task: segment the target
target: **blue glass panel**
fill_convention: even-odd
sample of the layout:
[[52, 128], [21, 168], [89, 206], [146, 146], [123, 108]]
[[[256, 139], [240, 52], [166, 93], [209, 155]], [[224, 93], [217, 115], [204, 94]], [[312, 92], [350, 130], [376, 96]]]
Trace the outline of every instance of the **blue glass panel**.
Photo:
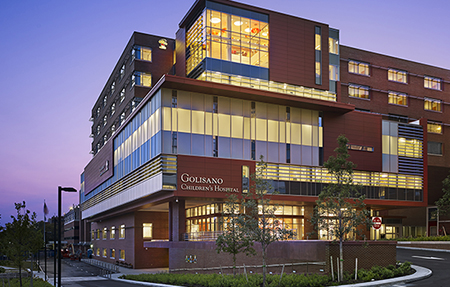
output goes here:
[[163, 131], [162, 148], [162, 153], [167, 153], [171, 154], [172, 152], [172, 132], [168, 131]]
[[205, 155], [205, 144], [204, 135], [192, 134], [192, 154], [194, 155], [198, 155], [202, 156]]
[[218, 156], [222, 158], [230, 158], [231, 154], [230, 153], [230, 147], [231, 143], [230, 138], [226, 137], [218, 137], [218, 149], [219, 153]]
[[243, 159], [243, 139], [232, 138], [231, 140], [232, 146], [231, 144], [232, 153], [231, 157], [234, 159]]
[[256, 141], [256, 155], [255, 160], [258, 161], [259, 161], [261, 155], [263, 156], [265, 161], [267, 161], [267, 142], [261, 141]]
[[273, 142], [269, 142], [267, 143], [268, 147], [267, 152], [268, 150], [268, 155], [266, 160], [270, 162], [279, 162], [279, 155], [278, 157], [279, 152], [279, 148], [278, 143]]
[[177, 145], [178, 149], [178, 154], [183, 154], [187, 155], [191, 154], [191, 134], [187, 133], [178, 132], [178, 143]]

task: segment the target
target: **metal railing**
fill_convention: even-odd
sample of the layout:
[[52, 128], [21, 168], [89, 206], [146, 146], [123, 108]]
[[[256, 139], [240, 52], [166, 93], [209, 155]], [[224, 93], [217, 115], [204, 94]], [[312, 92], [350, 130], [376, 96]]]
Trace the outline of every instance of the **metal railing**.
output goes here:
[[82, 259], [82, 261], [88, 264], [98, 267], [102, 269], [102, 276], [105, 275], [107, 275], [113, 273], [118, 273], [121, 271], [120, 270], [119, 266], [115, 265], [115, 264], [104, 262], [94, 259]]

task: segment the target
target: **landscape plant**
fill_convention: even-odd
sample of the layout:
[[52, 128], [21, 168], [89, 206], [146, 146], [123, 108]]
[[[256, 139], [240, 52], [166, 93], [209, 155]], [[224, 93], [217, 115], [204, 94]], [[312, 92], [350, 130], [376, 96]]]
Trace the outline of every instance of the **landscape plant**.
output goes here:
[[317, 231], [325, 230], [330, 239], [339, 241], [339, 272], [338, 280], [342, 280], [343, 276], [343, 241], [352, 234], [355, 237], [362, 234], [363, 227], [367, 227], [371, 226], [370, 213], [366, 208], [364, 201], [365, 197], [358, 192], [359, 186], [353, 183], [353, 169], [357, 166], [347, 159], [350, 157], [347, 147], [348, 140], [344, 135], [340, 135], [337, 139], [338, 146], [334, 151], [337, 156], [330, 156], [324, 165], [331, 177], [330, 180], [324, 187], [319, 195], [311, 220]]

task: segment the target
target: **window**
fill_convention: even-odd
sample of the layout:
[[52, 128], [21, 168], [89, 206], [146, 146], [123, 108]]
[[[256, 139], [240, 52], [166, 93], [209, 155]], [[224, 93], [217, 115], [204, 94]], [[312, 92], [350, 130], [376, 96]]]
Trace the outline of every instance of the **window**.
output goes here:
[[439, 142], [435, 142], [429, 141], [428, 144], [428, 154], [431, 155], [443, 155], [443, 150], [442, 148], [443, 144]]
[[106, 133], [103, 137], [104, 144], [105, 142], [106, 144], [106, 142], [108, 138], [107, 134]]
[[286, 163], [290, 163], [291, 159], [291, 149], [290, 144], [286, 144]]
[[115, 226], [112, 226], [111, 229], [110, 234], [110, 238], [111, 240], [115, 239]]
[[218, 157], [218, 138], [217, 136], [213, 136], [213, 157]]
[[123, 64], [120, 70], [119, 77], [120, 75], [120, 79], [122, 79], [124, 77], [125, 73], [125, 64]]
[[152, 238], [153, 236], [153, 234], [152, 223], [143, 223], [143, 238]]
[[252, 160], [256, 160], [256, 145], [255, 140], [251, 140], [251, 158]]
[[[232, 62], [239, 63], [266, 68], [269, 66], [269, 26], [267, 22], [207, 9], [195, 20], [187, 31], [186, 36], [186, 74], [188, 74], [206, 57]], [[255, 12], [251, 12], [255, 15], [260, 15], [259, 19], [263, 18], [266, 16]]]
[[111, 107], [111, 116], [114, 115], [115, 111], [115, 105], [117, 104], [113, 103]]
[[218, 97], [214, 96], [213, 99], [213, 113], [218, 113]]
[[96, 238], [97, 240], [100, 239], [101, 235], [101, 230], [99, 229], [97, 229], [97, 234]]
[[436, 111], [441, 112], [442, 110], [441, 100], [434, 99], [430, 98], [425, 98], [424, 101], [424, 109], [427, 110], [432, 111]]
[[388, 80], [402, 83], [407, 83], [407, 72], [405, 71], [388, 68]]
[[103, 250], [102, 254], [103, 252], [102, 256], [106, 258], [107, 256], [107, 249], [105, 248], [103, 248]]
[[115, 85], [116, 85], [115, 81], [113, 81], [110, 88], [110, 94], [112, 95], [114, 93], [115, 89]]
[[442, 124], [438, 123], [434, 123], [428, 122], [427, 125], [427, 130], [429, 133], [433, 133], [442, 134]]
[[134, 46], [131, 52], [131, 61], [138, 59], [148, 61], [152, 61], [152, 51], [150, 48], [139, 46]]
[[172, 108], [177, 108], [177, 90], [172, 90]]
[[125, 260], [125, 250], [121, 249], [120, 248], [119, 255], [119, 260]]
[[95, 240], [95, 231], [93, 230], [91, 230], [91, 240]]
[[388, 99], [388, 103], [391, 104], [399, 105], [404, 106], [408, 106], [408, 96], [406, 95], [407, 94], [390, 91], [389, 90]]
[[101, 134], [100, 133], [100, 127], [98, 124], [97, 129], [97, 135]]
[[115, 259], [115, 249], [113, 248], [111, 249], [110, 250], [110, 257], [111, 259]]
[[339, 44], [338, 39], [333, 38], [329, 38], [329, 53], [334, 54], [339, 54]]
[[124, 101], [125, 97], [125, 89], [124, 87], [121, 91], [120, 96], [120, 103], [122, 103]]
[[329, 80], [338, 81], [339, 81], [339, 66], [337, 65], [329, 65]]
[[369, 99], [369, 87], [360, 85], [350, 84], [349, 85], [349, 95], [350, 97], [354, 97], [366, 99]]
[[107, 229], [106, 226], [103, 230], [103, 238], [101, 239], [106, 240], [107, 238]]
[[425, 76], [424, 79], [424, 87], [427, 88], [437, 90], [441, 90], [441, 79], [428, 76]]
[[249, 183], [250, 171], [249, 166], [242, 166], [242, 192], [244, 193], [248, 193], [249, 187]]
[[177, 154], [177, 132], [173, 132], [172, 135], [172, 154]]
[[103, 99], [103, 106], [106, 106], [107, 102], [107, 96], [105, 95]]
[[350, 73], [354, 73], [356, 74], [369, 76], [369, 64], [367, 63], [350, 60], [348, 69]]
[[105, 115], [103, 119], [103, 126], [106, 126], [107, 124], [107, 115]]
[[151, 78], [152, 78], [151, 74], [146, 73], [142, 72], [134, 72], [134, 73], [131, 77], [131, 87], [135, 86], [133, 85], [138, 85], [142, 86], [151, 87]]
[[126, 116], [125, 117], [125, 113], [124, 111], [121, 115], [121, 123], [120, 121], [121, 125], [124, 123]]
[[97, 108], [96, 117], [98, 118], [100, 114], [101, 108], [99, 107]]
[[119, 239], [124, 239], [125, 237], [125, 225], [121, 225], [120, 227], [119, 234]]
[[111, 134], [113, 135], [115, 132], [116, 125], [114, 123], [111, 127]]
[[100, 256], [100, 248], [97, 248], [96, 251], [96, 256]]
[[315, 84], [321, 85], [322, 83], [321, 70], [321, 27], [317, 26], [315, 26]]

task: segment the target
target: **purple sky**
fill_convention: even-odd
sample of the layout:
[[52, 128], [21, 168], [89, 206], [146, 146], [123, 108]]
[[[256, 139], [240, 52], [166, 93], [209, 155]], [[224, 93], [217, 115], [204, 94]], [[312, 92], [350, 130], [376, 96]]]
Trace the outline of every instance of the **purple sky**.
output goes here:
[[[133, 31], [138, 31], [173, 38], [179, 22], [195, 0], [144, 1], [140, 0], [121, 1], [115, 0], [39, 1], [23, 0], [18, 1], [2, 1], [0, 8], [0, 58], [3, 67], [0, 71], [1, 94], [0, 101], [0, 130], [1, 134], [0, 157], [0, 225], [4, 225], [15, 212], [13, 203], [26, 201], [28, 209], [38, 212], [38, 221], [43, 218], [42, 206], [45, 198], [51, 215], [57, 213], [57, 185], [79, 188], [80, 175], [90, 159], [90, 111]], [[450, 69], [448, 17], [450, 1], [414, 1], [306, 0], [244, 0], [245, 3], [324, 23], [340, 30], [341, 44], [428, 64]], [[73, 193], [63, 193], [63, 213], [71, 206], [78, 203], [78, 195]]]

